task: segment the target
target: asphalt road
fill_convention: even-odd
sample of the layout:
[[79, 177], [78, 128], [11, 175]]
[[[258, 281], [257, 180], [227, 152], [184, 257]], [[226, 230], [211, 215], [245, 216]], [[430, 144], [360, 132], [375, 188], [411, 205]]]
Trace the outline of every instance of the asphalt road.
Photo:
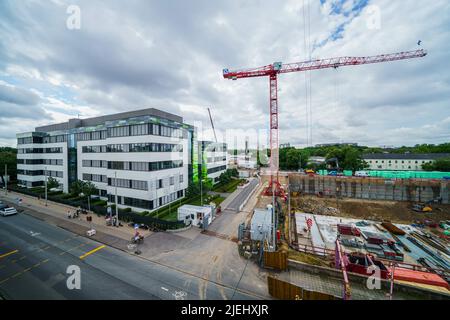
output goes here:
[[230, 210], [239, 211], [239, 208], [241, 205], [249, 195], [254, 189], [259, 182], [258, 179], [252, 179], [249, 184], [236, 195], [234, 199], [230, 202], [226, 208], [226, 209]]
[[[206, 281], [206, 289], [199, 287], [204, 281], [186, 271], [175, 270], [171, 268], [107, 246], [102, 248], [102, 244], [41, 221], [20, 212], [17, 216], [0, 217], [0, 294], [7, 299], [172, 299], [181, 298], [194, 300], [199, 298], [199, 292], [203, 292], [203, 299], [223, 299], [220, 291], [224, 291], [235, 299], [256, 299], [256, 297], [210, 281]], [[66, 283], [69, 276], [66, 271], [70, 265], [79, 266], [81, 273], [81, 289], [68, 289]]]

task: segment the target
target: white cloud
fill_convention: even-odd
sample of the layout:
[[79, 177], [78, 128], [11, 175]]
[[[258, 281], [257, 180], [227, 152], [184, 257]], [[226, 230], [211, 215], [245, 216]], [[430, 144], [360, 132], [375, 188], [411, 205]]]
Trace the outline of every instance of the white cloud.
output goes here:
[[[65, 25], [67, 1], [60, 0], [51, 2], [9, 2], [0, 4], [0, 81], [39, 94], [41, 100], [37, 105], [48, 112], [28, 128], [18, 121], [8, 121], [5, 130], [12, 132], [31, 130], [34, 126], [54, 121], [63, 121], [79, 114], [83, 117], [149, 107], [154, 107], [180, 114], [189, 122], [200, 120], [209, 129], [206, 107], [211, 107], [216, 129], [224, 133], [226, 129], [268, 129], [268, 78], [229, 81], [222, 78], [222, 68], [256, 67], [278, 61], [293, 62], [305, 59], [309, 56], [304, 36], [310, 34], [311, 47], [321, 44], [312, 53], [312, 58], [370, 55], [415, 49], [418, 39], [430, 54], [422, 59], [311, 72], [312, 131], [313, 143], [352, 141], [372, 145], [394, 144], [437, 143], [448, 141], [448, 122], [441, 120], [450, 118], [450, 82], [448, 54], [450, 50], [449, 3], [444, 0], [430, 2], [409, 0], [401, 1], [374, 0], [367, 3], [380, 9], [380, 29], [368, 28], [369, 10], [350, 12], [359, 1], [345, 0], [339, 13], [332, 14], [331, 2], [310, 1], [308, 10], [307, 1], [181, 1], [177, 2], [117, 1], [79, 1], [82, 17], [81, 30], [68, 30]], [[301, 145], [306, 143], [305, 75], [299, 73], [279, 76], [280, 141]], [[15, 144], [10, 134], [0, 133], [1, 143]], [[343, 29], [334, 40], [332, 36], [341, 25]], [[310, 31], [303, 17], [309, 13]]]

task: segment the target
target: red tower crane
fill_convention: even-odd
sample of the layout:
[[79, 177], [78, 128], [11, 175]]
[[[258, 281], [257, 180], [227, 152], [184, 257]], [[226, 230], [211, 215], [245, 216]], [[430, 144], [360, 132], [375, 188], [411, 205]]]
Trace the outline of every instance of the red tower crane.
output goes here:
[[269, 77], [270, 103], [269, 111], [270, 113], [270, 148], [271, 152], [270, 163], [270, 176], [269, 186], [264, 193], [267, 195], [272, 195], [272, 190], [275, 190], [276, 194], [284, 196], [284, 191], [280, 185], [278, 176], [279, 156], [279, 145], [278, 130], [279, 126], [278, 117], [277, 76], [279, 74], [329, 68], [336, 68], [344, 66], [350, 66], [377, 63], [400, 60], [422, 57], [426, 56], [427, 52], [423, 49], [412, 51], [364, 57], [344, 57], [332, 58], [285, 64], [278, 62], [268, 65], [260, 67], [247, 69], [243, 69], [231, 71], [227, 69], [223, 69], [223, 77], [227, 79], [237, 80], [243, 78], [262, 77], [266, 76]]

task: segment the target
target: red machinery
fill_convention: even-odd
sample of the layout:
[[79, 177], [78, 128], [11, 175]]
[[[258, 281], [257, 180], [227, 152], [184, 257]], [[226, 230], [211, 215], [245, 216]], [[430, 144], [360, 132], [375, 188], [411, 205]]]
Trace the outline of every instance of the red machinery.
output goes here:
[[263, 77], [269, 77], [270, 100], [270, 148], [271, 152], [270, 169], [271, 176], [268, 187], [265, 192], [266, 195], [272, 195], [272, 189], [274, 189], [276, 195], [285, 197], [285, 193], [279, 182], [278, 176], [279, 154], [279, 144], [278, 131], [279, 127], [278, 118], [277, 76], [279, 74], [294, 72], [299, 72], [329, 68], [337, 68], [343, 66], [350, 66], [377, 63], [400, 60], [423, 57], [427, 54], [425, 50], [417, 50], [412, 51], [364, 57], [342, 57], [283, 64], [279, 62], [264, 66], [255, 68], [237, 70], [231, 71], [227, 69], [223, 69], [223, 78], [235, 80], [242, 78]]
[[354, 236], [361, 236], [361, 231], [360, 233], [359, 229], [352, 225], [348, 224], [337, 224], [337, 229], [339, 234]]

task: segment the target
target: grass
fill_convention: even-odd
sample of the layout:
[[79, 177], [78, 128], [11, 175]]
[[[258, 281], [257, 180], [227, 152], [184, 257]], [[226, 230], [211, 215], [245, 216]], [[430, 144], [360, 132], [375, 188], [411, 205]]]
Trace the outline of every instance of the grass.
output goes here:
[[241, 183], [242, 179], [234, 179], [232, 180], [226, 184], [219, 184], [213, 187], [213, 191], [217, 192], [230, 193], [234, 192], [237, 188], [237, 186]]

